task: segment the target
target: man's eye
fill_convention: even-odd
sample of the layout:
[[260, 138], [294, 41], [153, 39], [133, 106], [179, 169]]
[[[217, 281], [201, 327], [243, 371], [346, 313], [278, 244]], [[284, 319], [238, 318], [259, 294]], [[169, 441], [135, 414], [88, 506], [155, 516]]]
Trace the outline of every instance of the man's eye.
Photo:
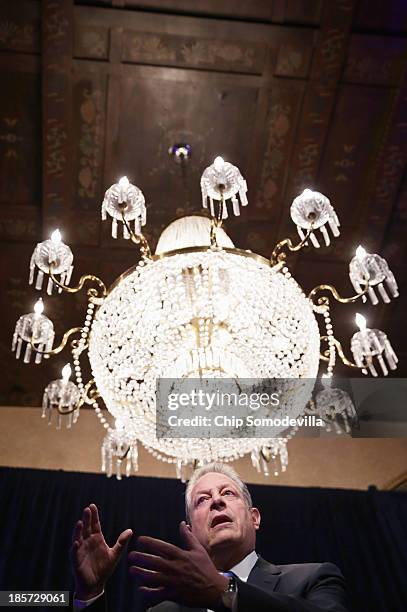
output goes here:
[[235, 492], [231, 490], [226, 490], [225, 489], [224, 494], [231, 495], [235, 495]]
[[202, 496], [203, 497], [198, 498], [197, 503], [196, 501], [196, 505], [198, 505], [206, 499], [206, 498]]

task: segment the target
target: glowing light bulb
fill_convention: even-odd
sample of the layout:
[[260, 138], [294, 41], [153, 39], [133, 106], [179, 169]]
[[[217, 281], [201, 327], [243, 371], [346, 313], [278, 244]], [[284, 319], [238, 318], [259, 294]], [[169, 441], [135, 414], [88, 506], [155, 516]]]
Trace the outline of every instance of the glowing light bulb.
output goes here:
[[118, 184], [120, 189], [124, 191], [127, 190], [130, 184], [129, 180], [128, 180], [127, 176], [122, 176], [124, 177], [121, 177]]
[[127, 177], [123, 176], [119, 181], [118, 185], [119, 189], [119, 191], [118, 200], [119, 204], [127, 204], [128, 190], [130, 183]]
[[224, 163], [225, 163], [223, 158], [221, 156], [217, 156], [214, 161], [213, 164], [215, 168], [216, 171], [220, 171], [223, 169]]
[[51, 234], [51, 241], [56, 245], [61, 243], [61, 234], [58, 228]]
[[356, 250], [356, 256], [359, 261], [362, 261], [366, 255], [367, 254], [365, 249], [361, 246], [359, 245], [357, 249]]
[[361, 331], [364, 331], [366, 328], [366, 318], [362, 315], [360, 313], [356, 313], [355, 319], [356, 323]]
[[44, 306], [42, 298], [39, 298], [37, 302], [35, 303], [34, 307], [34, 311], [36, 315], [38, 315], [42, 314], [44, 310]]
[[72, 370], [70, 365], [69, 363], [65, 365], [62, 370], [62, 379], [64, 383], [67, 383], [72, 373]]

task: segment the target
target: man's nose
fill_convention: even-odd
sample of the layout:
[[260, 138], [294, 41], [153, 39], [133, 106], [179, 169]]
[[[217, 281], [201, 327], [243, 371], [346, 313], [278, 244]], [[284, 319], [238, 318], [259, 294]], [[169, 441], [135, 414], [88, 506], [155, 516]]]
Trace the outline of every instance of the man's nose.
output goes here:
[[224, 507], [225, 506], [225, 502], [223, 498], [220, 494], [214, 494], [212, 498], [211, 507], [212, 508]]

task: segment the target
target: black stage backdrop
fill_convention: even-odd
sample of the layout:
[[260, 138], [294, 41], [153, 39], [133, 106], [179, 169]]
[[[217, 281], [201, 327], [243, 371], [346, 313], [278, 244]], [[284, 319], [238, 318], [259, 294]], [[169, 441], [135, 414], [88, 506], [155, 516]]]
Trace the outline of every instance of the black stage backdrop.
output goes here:
[[[72, 527], [86, 505], [94, 501], [100, 509], [102, 528], [110, 545], [122, 530], [131, 527], [135, 533], [128, 550], [135, 548], [137, 535], [150, 535], [178, 544], [178, 524], [183, 519], [184, 485], [177, 480], [133, 477], [119, 481], [99, 475], [39, 470], [0, 468], [0, 590], [72, 590], [73, 585], [68, 556]], [[254, 503], [262, 511], [262, 523], [258, 539], [258, 552], [266, 559], [275, 563], [314, 562], [331, 561], [338, 565], [345, 575], [354, 612], [405, 612], [407, 608], [407, 493], [381, 492], [372, 488], [365, 492], [344, 490], [251, 485]], [[137, 612], [142, 609], [133, 578], [128, 577], [126, 555], [107, 586], [110, 612]]]

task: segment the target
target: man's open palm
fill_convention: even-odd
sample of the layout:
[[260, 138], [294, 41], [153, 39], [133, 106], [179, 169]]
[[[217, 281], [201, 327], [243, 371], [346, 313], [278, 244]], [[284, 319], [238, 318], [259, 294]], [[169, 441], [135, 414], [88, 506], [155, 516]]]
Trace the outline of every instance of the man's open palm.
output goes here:
[[122, 553], [132, 534], [132, 529], [127, 529], [121, 533], [113, 547], [108, 546], [102, 532], [97, 508], [95, 504], [91, 504], [83, 510], [82, 520], [77, 522], [73, 531], [71, 553], [71, 560], [75, 576], [76, 590], [76, 598], [81, 599], [89, 599], [101, 593], [107, 580], [117, 564]]

